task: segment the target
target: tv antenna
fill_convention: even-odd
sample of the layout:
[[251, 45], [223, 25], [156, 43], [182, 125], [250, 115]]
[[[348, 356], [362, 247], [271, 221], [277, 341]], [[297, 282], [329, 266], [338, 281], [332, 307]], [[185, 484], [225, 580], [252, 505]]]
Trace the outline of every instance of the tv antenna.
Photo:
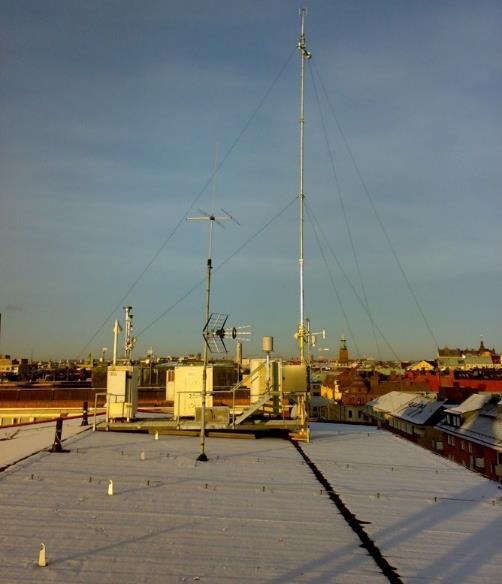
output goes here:
[[203, 336], [206, 343], [207, 347], [211, 353], [217, 353], [228, 352], [224, 340], [224, 339], [229, 338], [240, 341], [248, 341], [251, 334], [250, 325], [245, 325], [229, 328], [224, 328], [228, 319], [228, 315], [221, 313], [212, 313], [209, 318], [203, 330]]
[[223, 221], [231, 220], [240, 226], [238, 221], [223, 209], [221, 209], [223, 215], [210, 214], [200, 209], [201, 216], [187, 217], [186, 221], [208, 221], [209, 225], [207, 269], [207, 277], [205, 307], [205, 315], [203, 333], [204, 340], [203, 353], [203, 361], [201, 419], [200, 442], [201, 451], [197, 460], [202, 461], [208, 461], [207, 456], [205, 453], [205, 416], [207, 385], [207, 376], [208, 354], [209, 346], [204, 334], [209, 324], [210, 316], [211, 283], [212, 263], [212, 253], [213, 225], [215, 222], [223, 228]]

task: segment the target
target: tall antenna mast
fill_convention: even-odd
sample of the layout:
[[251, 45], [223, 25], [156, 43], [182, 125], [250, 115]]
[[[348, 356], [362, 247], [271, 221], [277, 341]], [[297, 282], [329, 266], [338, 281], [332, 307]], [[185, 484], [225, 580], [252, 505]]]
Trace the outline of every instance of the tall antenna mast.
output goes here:
[[304, 68], [305, 60], [309, 60], [313, 55], [307, 51], [304, 30], [304, 21], [306, 13], [306, 8], [300, 8], [301, 26], [301, 31], [298, 46], [300, 54], [300, 114], [299, 118], [300, 140], [299, 175], [299, 197], [300, 211], [299, 215], [300, 221], [300, 255], [299, 259], [300, 275], [300, 321], [298, 327], [297, 336], [299, 344], [300, 359], [303, 364], [306, 361], [305, 356], [305, 339], [306, 333], [305, 328], [304, 305], [304, 197], [305, 199], [304, 190]]

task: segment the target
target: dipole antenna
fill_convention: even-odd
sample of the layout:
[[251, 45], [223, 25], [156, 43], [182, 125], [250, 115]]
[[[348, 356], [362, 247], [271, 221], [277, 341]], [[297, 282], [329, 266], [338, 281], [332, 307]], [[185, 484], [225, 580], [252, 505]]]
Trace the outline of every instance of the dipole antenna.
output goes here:
[[299, 121], [300, 141], [299, 164], [299, 197], [300, 243], [299, 268], [300, 268], [300, 321], [298, 326], [297, 335], [299, 345], [300, 359], [301, 363], [305, 363], [305, 339], [306, 335], [304, 311], [304, 201], [305, 197], [304, 192], [304, 69], [305, 61], [310, 59], [313, 55], [307, 50], [304, 29], [304, 23], [306, 12], [305, 8], [300, 8], [301, 30], [298, 46], [300, 57], [300, 110]]
[[118, 336], [123, 329], [122, 328], [118, 320], [115, 320], [114, 326], [113, 329], [114, 336], [113, 345], [113, 355], [112, 364], [115, 366], [117, 363], [117, 352], [118, 340]]
[[[225, 220], [231, 220], [238, 224], [238, 221], [229, 214], [223, 209], [221, 209], [224, 215], [219, 216], [207, 213], [199, 209], [201, 216], [187, 217], [187, 221], [209, 221], [207, 271], [204, 324], [203, 337], [210, 318], [211, 283], [212, 263], [212, 253], [213, 225], [216, 221], [222, 228]], [[203, 353], [203, 367], [202, 384], [201, 407], [200, 452], [197, 460], [202, 461], [208, 461], [207, 456], [205, 453], [205, 416], [207, 389], [208, 345], [204, 336]]]
[[310, 365], [312, 362], [312, 348], [316, 347], [317, 337], [321, 337], [324, 340], [326, 337], [326, 330], [324, 329], [318, 332], [311, 331], [310, 324], [310, 319], [306, 317], [306, 329], [307, 345], [308, 349], [307, 354], [307, 363]]

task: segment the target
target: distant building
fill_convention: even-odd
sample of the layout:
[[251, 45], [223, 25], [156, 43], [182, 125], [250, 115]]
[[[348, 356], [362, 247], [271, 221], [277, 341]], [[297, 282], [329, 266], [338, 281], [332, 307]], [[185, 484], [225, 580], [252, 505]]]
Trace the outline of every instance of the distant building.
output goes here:
[[481, 394], [473, 394], [459, 405], [444, 410], [445, 418], [435, 427], [442, 432], [443, 440], [443, 454], [454, 461], [497, 481], [502, 482], [502, 399], [500, 395], [485, 393]]
[[13, 374], [14, 370], [13, 360], [10, 357], [10, 355], [2, 355], [0, 358], [0, 379], [9, 378]]
[[9, 355], [0, 356], [0, 380], [17, 381], [26, 381], [30, 380], [32, 373], [34, 367], [29, 363], [28, 359], [12, 359]]
[[422, 360], [409, 365], [406, 369], [407, 371], [420, 372], [427, 372], [434, 371], [434, 365], [427, 361], [423, 360]]
[[355, 423], [368, 423], [368, 419], [366, 404], [375, 399], [392, 391], [411, 392], [429, 392], [429, 386], [426, 380], [409, 378], [393, 373], [394, 367], [377, 370], [367, 371], [363, 369], [342, 368], [325, 376], [321, 386], [321, 396], [331, 402], [331, 406], [327, 408], [329, 413], [328, 419], [332, 421]]
[[347, 346], [347, 342], [346, 338], [342, 335], [340, 342], [339, 350], [338, 361], [340, 365], [348, 365], [349, 361], [349, 355]]
[[443, 370], [446, 369], [464, 369], [485, 368], [500, 367], [500, 357], [493, 348], [489, 349], [484, 346], [483, 340], [481, 340], [480, 345], [478, 349], [472, 349], [468, 348], [464, 349], [457, 348], [451, 349], [447, 347], [438, 349], [438, 367]]
[[444, 401], [436, 399], [435, 395], [428, 394], [393, 391], [367, 403], [368, 415], [377, 422], [379, 426], [384, 427], [430, 450], [437, 450], [437, 443], [441, 437], [440, 433], [434, 426], [442, 419], [444, 407]]

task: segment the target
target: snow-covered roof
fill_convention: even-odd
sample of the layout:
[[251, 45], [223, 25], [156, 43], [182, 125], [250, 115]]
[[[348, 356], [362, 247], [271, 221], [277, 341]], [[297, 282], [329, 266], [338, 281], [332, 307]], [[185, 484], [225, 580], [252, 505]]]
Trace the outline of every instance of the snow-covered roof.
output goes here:
[[[53, 444], [55, 435], [55, 421], [37, 423], [0, 428], [0, 468], [10, 465], [21, 459], [39, 451], [43, 448], [48, 448]], [[63, 425], [63, 434], [66, 439], [87, 429], [81, 426], [82, 418], [74, 418], [72, 419], [65, 419]]]
[[394, 391], [377, 398], [367, 404], [371, 409], [389, 414], [400, 419], [417, 424], [424, 424], [437, 412], [443, 407], [444, 401], [437, 400], [435, 396], [431, 397], [420, 393]]
[[448, 460], [386, 431], [349, 426], [319, 425], [314, 430], [314, 439], [303, 447], [345, 503], [358, 519], [367, 522], [366, 530], [388, 561], [395, 566], [403, 582], [464, 582], [477, 583], [500, 580], [502, 565], [502, 549], [500, 545], [500, 531], [502, 527], [502, 494], [495, 483]]
[[367, 403], [367, 406], [371, 409], [387, 413], [393, 413], [412, 401], [419, 398], [421, 394], [417, 393], [396, 391], [391, 391]]
[[484, 444], [489, 444], [502, 450], [502, 419], [494, 419], [490, 417], [482, 415], [478, 415], [471, 423], [467, 423], [455, 430], [455, 433], [472, 441]]
[[[0, 473], [0, 511], [2, 518], [2, 545], [0, 549], [0, 582], [58, 582], [71, 583], [162, 582], [388, 582], [296, 449], [287, 441], [269, 438], [257, 440], [206, 439], [207, 463], [197, 463], [198, 438], [139, 434], [86, 431], [65, 441], [66, 454], [39, 452]], [[392, 434], [372, 427], [328, 424], [312, 424], [312, 442], [300, 446], [363, 526], [371, 539], [404, 581], [498, 581], [502, 566], [502, 551], [499, 542], [502, 508], [497, 484]], [[43, 568], [36, 566], [40, 541], [46, 543], [48, 566]], [[113, 480], [114, 496], [107, 495], [109, 480]]]
[[481, 409], [493, 396], [489, 393], [480, 393], [478, 394], [474, 394], [465, 400], [460, 404], [456, 406], [446, 409], [445, 412], [455, 414], [461, 414], [475, 411]]
[[437, 425], [438, 428], [446, 432], [483, 445], [489, 445], [494, 448], [502, 451], [502, 415], [497, 408], [497, 403], [487, 403], [476, 411], [475, 415], [468, 418], [458, 427], [453, 427], [443, 422]]
[[445, 401], [440, 401], [422, 396], [421, 396], [405, 405], [394, 414], [397, 417], [403, 420], [417, 424], [424, 424], [443, 407]]

